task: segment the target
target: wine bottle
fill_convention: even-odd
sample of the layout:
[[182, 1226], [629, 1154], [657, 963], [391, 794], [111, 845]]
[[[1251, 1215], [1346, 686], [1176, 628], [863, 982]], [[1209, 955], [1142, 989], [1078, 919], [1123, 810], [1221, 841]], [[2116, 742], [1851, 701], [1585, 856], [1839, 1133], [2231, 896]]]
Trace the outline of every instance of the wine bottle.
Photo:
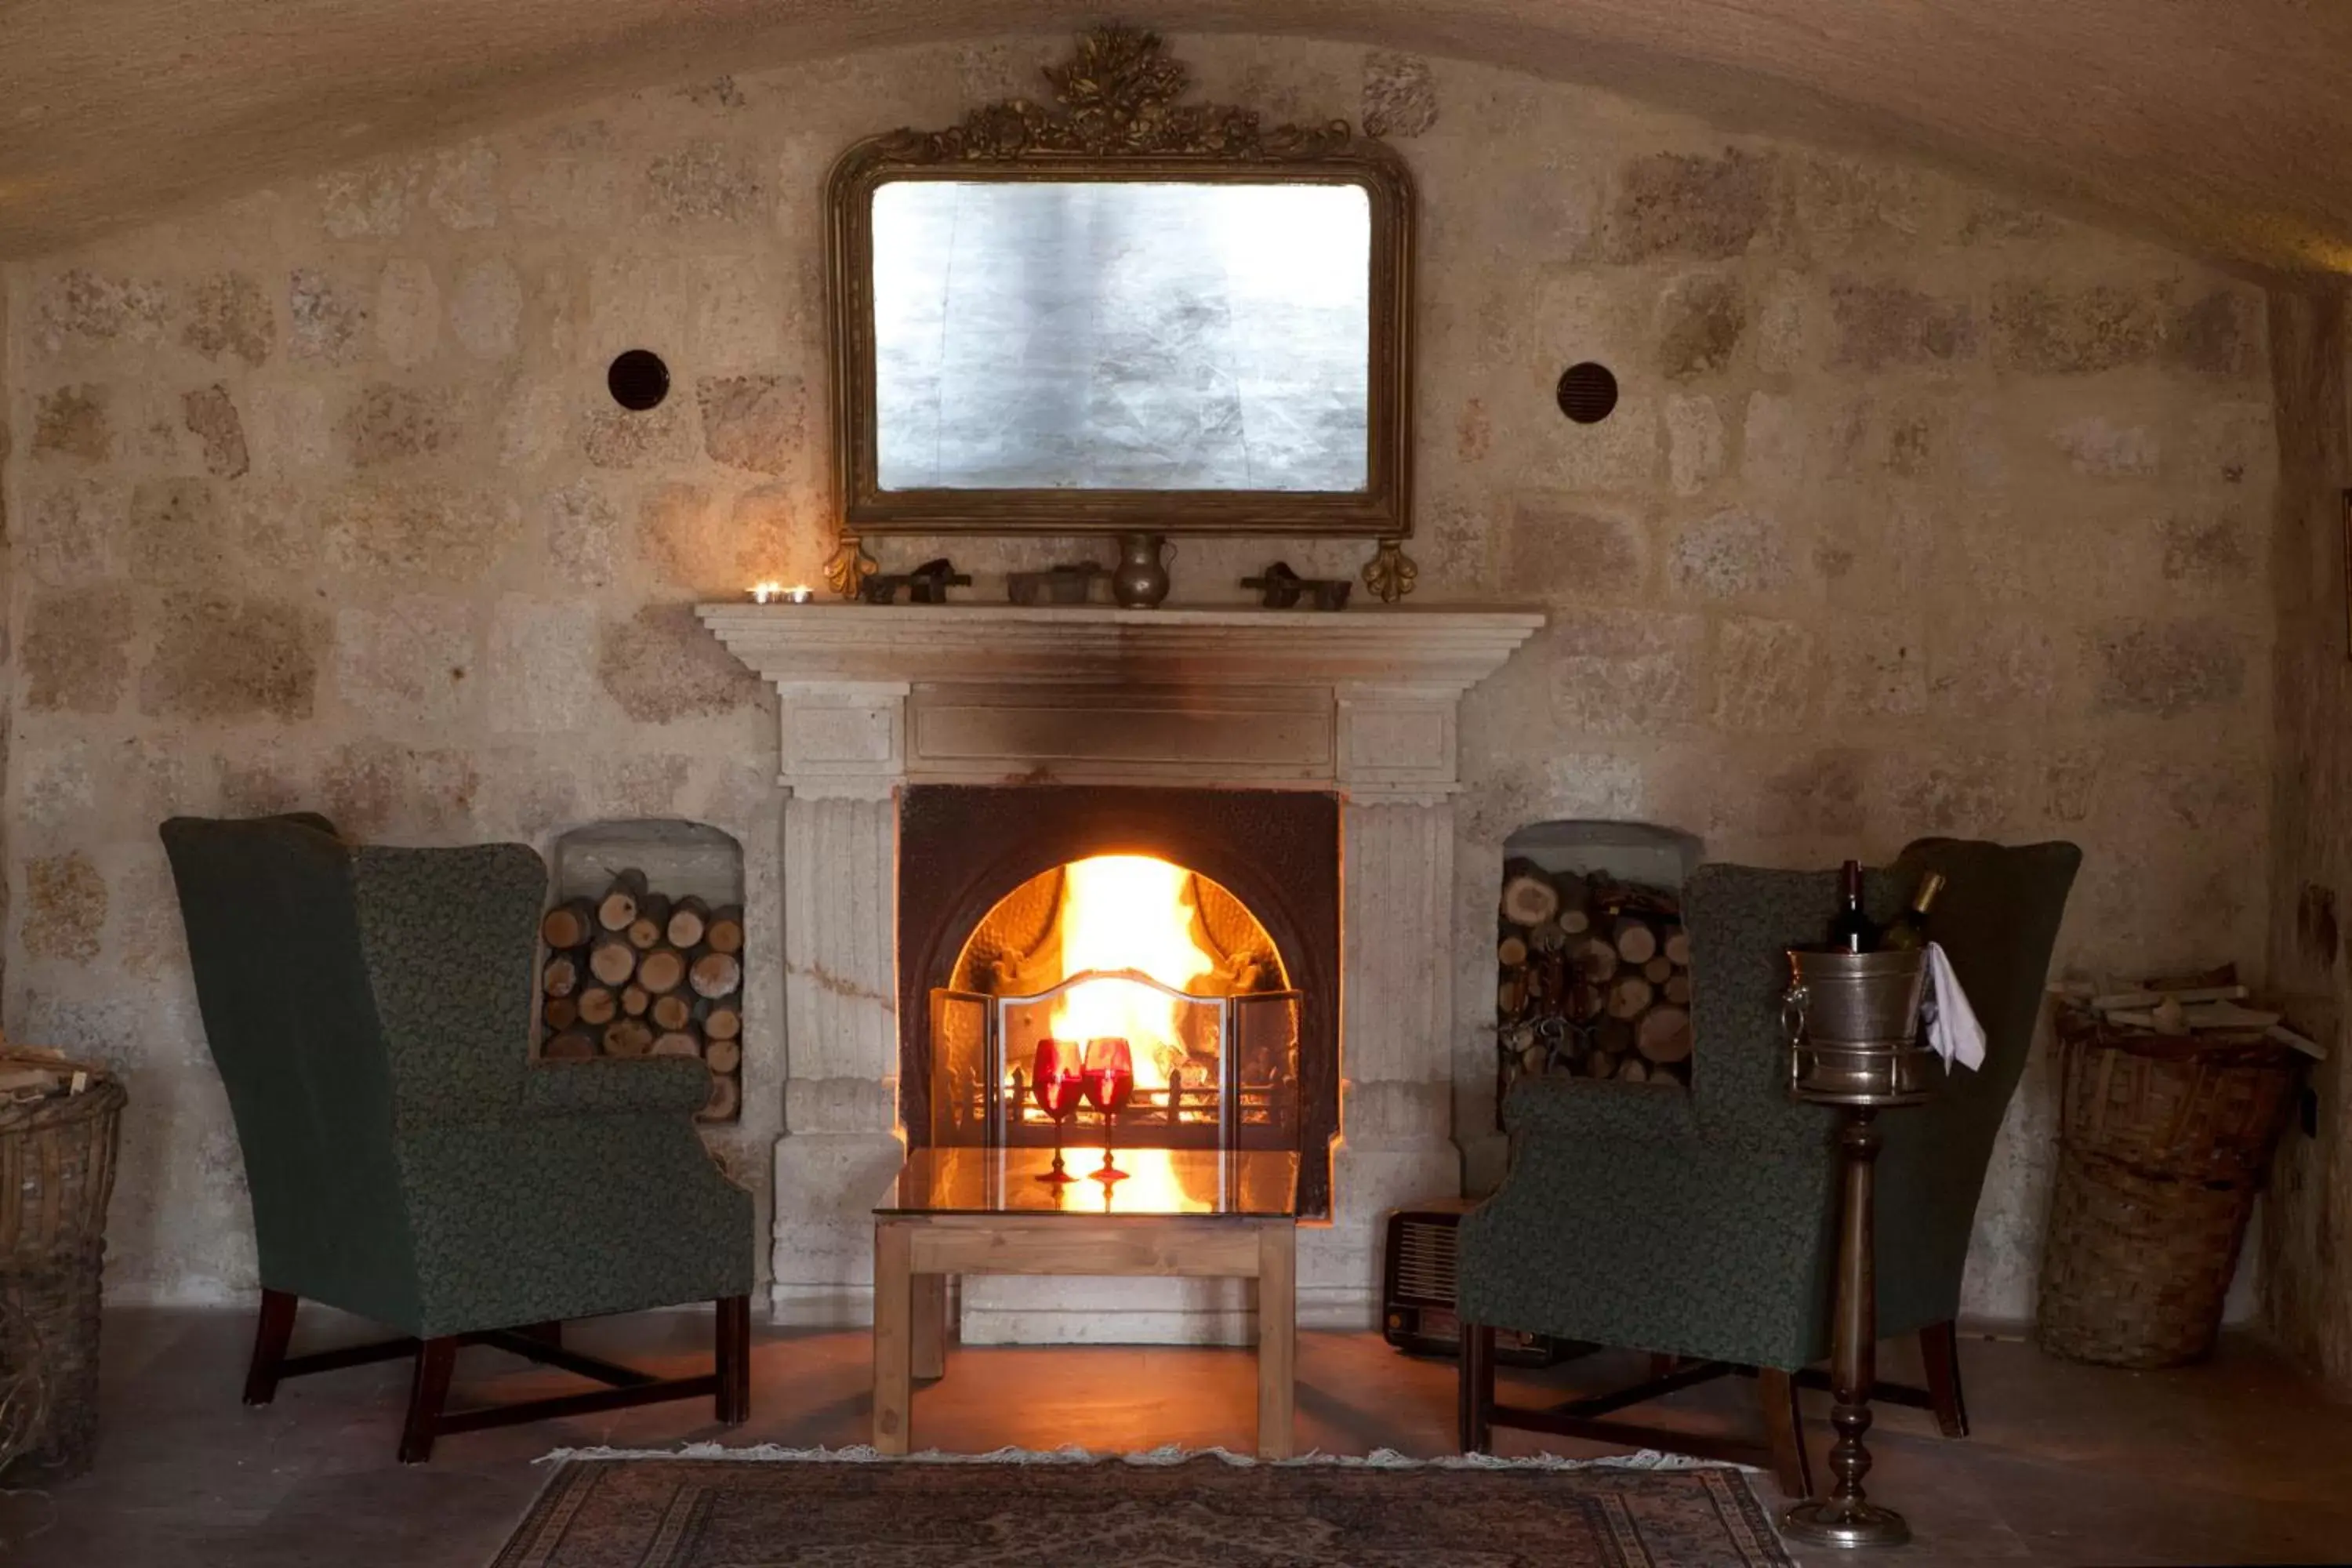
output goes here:
[[1922, 877], [1908, 905], [1883, 934], [1881, 941], [1885, 948], [1897, 950], [1916, 950], [1925, 947], [1927, 941], [1926, 925], [1930, 908], [1945, 885], [1946, 879], [1941, 873], [1931, 871]]
[[1832, 949], [1859, 954], [1877, 950], [1881, 935], [1880, 928], [1870, 920], [1864, 907], [1863, 877], [1860, 861], [1849, 860], [1843, 864], [1840, 906], [1828, 925], [1828, 944]]

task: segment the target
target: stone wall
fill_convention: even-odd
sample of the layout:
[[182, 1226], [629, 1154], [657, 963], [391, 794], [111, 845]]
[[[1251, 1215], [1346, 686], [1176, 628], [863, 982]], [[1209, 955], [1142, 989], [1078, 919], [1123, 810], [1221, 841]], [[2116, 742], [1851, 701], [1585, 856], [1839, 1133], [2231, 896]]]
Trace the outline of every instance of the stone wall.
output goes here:
[[2290, 1127], [2273, 1164], [2264, 1244], [2268, 1321], [2282, 1342], [2340, 1389], [2352, 1393], [2352, 1108], [2347, 1104], [2346, 1046], [2341, 1027], [2352, 968], [2346, 964], [2339, 900], [2352, 890], [2352, 647], [2347, 647], [2352, 582], [2347, 572], [2344, 492], [2352, 448], [2346, 389], [2348, 340], [2341, 290], [2273, 293], [2269, 312], [2281, 460], [2275, 551], [2277, 760], [2271, 845], [2270, 955], [2272, 976], [2294, 1003], [2296, 1021], [2332, 1047], [2330, 1060], [2312, 1069], [2309, 1083], [2317, 1099], [2316, 1137]]
[[[1503, 837], [1525, 821], [1566, 815], [1641, 816], [1699, 830], [1718, 855], [1805, 865], [1888, 853], [1919, 832], [2074, 837], [2089, 850], [2063, 962], [2128, 973], [2260, 953], [2269, 744], [2267, 538], [2273, 467], [2262, 295], [2176, 254], [2083, 227], [1925, 170], [1728, 133], [1600, 91], [1335, 44], [1190, 37], [1175, 42], [1206, 92], [1294, 119], [1360, 118], [1397, 142], [1422, 186], [1417, 555], [1423, 599], [1543, 605], [1554, 625], [1465, 707], [1456, 1119], [1475, 1182], [1494, 1173], [1486, 926]], [[674, 813], [725, 826], [751, 850], [754, 913], [774, 910], [774, 725], [760, 687], [688, 623], [687, 605], [763, 579], [814, 581], [828, 551], [818, 192], [829, 159], [856, 136], [1043, 88], [1034, 68], [1066, 47], [1049, 38], [885, 54], [607, 100], [549, 121], [269, 192], [17, 269], [13, 604], [26, 668], [10, 770], [8, 1026], [121, 1064], [134, 1093], [114, 1263], [124, 1294], [217, 1298], [252, 1280], [235, 1141], [202, 1045], [154, 822], [170, 812], [320, 806], [360, 834], [404, 840], [533, 839], [590, 817]], [[1985, 1206], [1972, 1309], [2013, 1317], [2029, 1309], [2047, 1112], [2032, 1076]], [[1309, 574], [1352, 572], [1356, 545], [1185, 542], [1174, 560], [1180, 599], [1236, 600], [1236, 578], [1279, 554]], [[780, 1123], [781, 996], [751, 997], [743, 1167]], [[624, 415], [603, 394], [604, 365], [634, 345], [668, 357], [677, 391], [656, 414]], [[1626, 396], [1607, 423], [1571, 426], [1552, 402], [1559, 370], [1588, 357], [1615, 367]], [[1006, 567], [1065, 559], [1085, 541], [954, 544], [991, 596]], [[882, 552], [903, 564], [945, 546], [912, 540]]]

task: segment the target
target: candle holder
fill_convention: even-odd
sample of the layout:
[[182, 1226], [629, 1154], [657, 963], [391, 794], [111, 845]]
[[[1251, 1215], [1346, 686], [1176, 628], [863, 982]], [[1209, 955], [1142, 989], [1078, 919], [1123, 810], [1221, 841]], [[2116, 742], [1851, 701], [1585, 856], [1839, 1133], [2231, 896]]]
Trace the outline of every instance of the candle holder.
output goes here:
[[1928, 1097], [1927, 1050], [1917, 1042], [1918, 1016], [1926, 980], [1925, 953], [1916, 950], [1872, 952], [1791, 949], [1793, 981], [1783, 998], [1783, 1025], [1790, 1050], [1790, 1092], [1799, 1099], [1841, 1110], [1842, 1191], [1832, 1361], [1832, 1425], [1839, 1435], [1828, 1460], [1836, 1481], [1828, 1498], [1801, 1501], [1783, 1513], [1782, 1532], [1800, 1542], [1843, 1548], [1901, 1545], [1911, 1537], [1900, 1512], [1868, 1500], [1862, 1483], [1872, 1465], [1864, 1439], [1870, 1426], [1875, 1351], [1874, 1168], [1882, 1140], [1874, 1121], [1880, 1110], [1919, 1103]]

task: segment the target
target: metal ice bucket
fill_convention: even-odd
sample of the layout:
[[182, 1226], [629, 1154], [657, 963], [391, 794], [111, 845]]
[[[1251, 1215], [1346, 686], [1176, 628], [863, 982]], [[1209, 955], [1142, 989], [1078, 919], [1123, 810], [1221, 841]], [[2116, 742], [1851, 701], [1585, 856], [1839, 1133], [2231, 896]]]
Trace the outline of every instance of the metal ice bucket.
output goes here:
[[1926, 953], [1916, 949], [1856, 953], [1839, 950], [1789, 948], [1792, 979], [1782, 1000], [1782, 1024], [1790, 1047], [1790, 1089], [1796, 1098], [1830, 1104], [1886, 1106], [1917, 1103], [1928, 1098], [1933, 1084], [1927, 1070], [1935, 1054], [1919, 1043], [1920, 1011], [1927, 978]]

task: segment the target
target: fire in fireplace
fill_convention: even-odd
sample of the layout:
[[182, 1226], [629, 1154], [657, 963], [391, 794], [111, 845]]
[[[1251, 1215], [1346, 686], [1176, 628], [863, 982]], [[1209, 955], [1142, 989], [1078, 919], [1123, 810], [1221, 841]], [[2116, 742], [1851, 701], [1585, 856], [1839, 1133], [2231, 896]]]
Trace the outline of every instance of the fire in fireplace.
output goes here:
[[1040, 1044], [1051, 1038], [1080, 1050], [1119, 1041], [1131, 1062], [1132, 1086], [1108, 1134], [1122, 1146], [1168, 1148], [1297, 1147], [1300, 1003], [1268, 932], [1239, 900], [1214, 881], [1156, 856], [1101, 855], [1072, 862], [1034, 876], [997, 903], [965, 942], [950, 984], [931, 997], [942, 1142], [1027, 1145], [1104, 1138], [1109, 1113], [1087, 1100], [1057, 1118], [1032, 1083]]
[[[934, 786], [908, 791], [900, 814], [902, 1095], [909, 1140], [941, 1147], [1068, 1146], [1076, 1174], [1114, 1148], [1118, 1168], [1149, 1173], [1151, 1150], [1297, 1149], [1303, 1155], [1300, 1202], [1311, 1213], [1328, 1204], [1328, 1141], [1336, 1125], [1337, 811], [1329, 796], [1302, 794], [1037, 786], [1011, 789]], [[1115, 1095], [1056, 1092], [1057, 1074], [1039, 1083], [1040, 1046], [1059, 1041], [1075, 1060], [1124, 1054], [1132, 1072]]]

